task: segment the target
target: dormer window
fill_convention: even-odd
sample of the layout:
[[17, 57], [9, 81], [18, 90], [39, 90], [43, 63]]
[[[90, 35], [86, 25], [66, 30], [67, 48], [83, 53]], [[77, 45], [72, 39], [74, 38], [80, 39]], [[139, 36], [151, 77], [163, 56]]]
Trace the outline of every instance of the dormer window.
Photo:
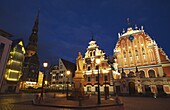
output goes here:
[[142, 54], [145, 55], [145, 51], [143, 47], [142, 50]]

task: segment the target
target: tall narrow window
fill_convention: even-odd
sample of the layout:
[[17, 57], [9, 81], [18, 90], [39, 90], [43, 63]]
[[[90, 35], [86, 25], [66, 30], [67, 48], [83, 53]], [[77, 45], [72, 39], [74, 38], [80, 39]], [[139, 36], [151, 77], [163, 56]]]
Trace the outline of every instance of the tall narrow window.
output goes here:
[[93, 56], [96, 56], [95, 51], [93, 51]]
[[132, 54], [130, 50], [129, 52], [129, 56], [132, 57]]
[[92, 56], [92, 52], [90, 52], [90, 56]]
[[88, 78], [88, 82], [92, 81], [91, 80], [90, 76], [86, 77]]
[[108, 76], [106, 75], [105, 74], [104, 81], [108, 81]]
[[98, 87], [95, 87], [95, 92], [99, 91], [98, 90]]
[[6, 44], [2, 43], [0, 45], [0, 60], [1, 60], [4, 49], [5, 45]]
[[64, 68], [63, 67], [62, 63], [60, 66], [60, 69]]
[[142, 48], [142, 54], [145, 55], [145, 51], [143, 47]]
[[88, 71], [91, 69], [89, 65], [88, 67]]
[[135, 50], [136, 56], [138, 56], [138, 50]]
[[124, 58], [126, 58], [126, 52], [124, 50], [123, 55], [124, 53]]
[[96, 81], [98, 81], [98, 76], [96, 76]]
[[155, 61], [155, 58], [153, 50], [150, 49], [149, 52], [150, 61], [152, 62]]

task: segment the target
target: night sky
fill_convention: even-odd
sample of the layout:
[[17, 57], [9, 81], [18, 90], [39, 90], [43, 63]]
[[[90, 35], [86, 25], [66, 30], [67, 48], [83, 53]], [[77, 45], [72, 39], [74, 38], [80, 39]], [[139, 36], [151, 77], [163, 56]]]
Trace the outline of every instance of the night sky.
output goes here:
[[0, 0], [0, 28], [14, 35], [13, 39], [22, 38], [27, 46], [29, 37], [31, 35], [33, 26], [39, 9], [40, 9], [39, 23], [38, 54], [41, 62], [46, 60], [51, 64], [57, 64], [57, 59], [62, 58], [74, 62], [77, 56], [78, 51], [82, 52], [83, 56], [85, 52], [92, 35], [94, 35], [94, 38], [97, 42], [100, 48], [104, 50], [106, 54], [110, 56], [113, 55], [113, 49], [114, 49], [118, 39], [118, 33], [122, 33], [122, 30], [127, 28], [127, 18], [129, 18], [132, 26], [136, 25], [139, 27], [144, 26], [145, 32], [153, 38], [157, 43], [159, 47], [163, 48], [167, 55], [170, 56], [170, 50], [169, 46], [170, 40], [170, 0]]

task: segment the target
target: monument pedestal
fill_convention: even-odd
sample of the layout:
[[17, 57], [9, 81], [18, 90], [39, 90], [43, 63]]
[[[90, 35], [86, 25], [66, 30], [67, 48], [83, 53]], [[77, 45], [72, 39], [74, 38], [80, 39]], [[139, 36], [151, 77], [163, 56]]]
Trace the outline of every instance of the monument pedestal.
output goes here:
[[72, 93], [72, 96], [76, 99], [78, 99], [84, 96], [84, 84], [83, 86], [84, 81], [84, 77], [82, 71], [76, 71], [75, 73], [75, 77], [73, 79], [74, 85]]
[[73, 79], [74, 85], [72, 89], [72, 91], [71, 98], [75, 100], [80, 100], [80, 98], [83, 99], [84, 97], [84, 84], [83, 86], [84, 81], [84, 77], [82, 71], [77, 71], [76, 70], [75, 75]]

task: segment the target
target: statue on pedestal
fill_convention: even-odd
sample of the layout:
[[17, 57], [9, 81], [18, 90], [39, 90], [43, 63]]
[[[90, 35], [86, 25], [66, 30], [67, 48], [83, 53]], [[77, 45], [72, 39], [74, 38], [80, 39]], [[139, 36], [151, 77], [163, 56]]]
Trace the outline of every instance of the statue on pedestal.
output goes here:
[[84, 81], [83, 68], [83, 59], [81, 53], [82, 52], [78, 52], [78, 55], [76, 59], [76, 68], [77, 68], [75, 72], [75, 75], [73, 79], [74, 84], [72, 92], [72, 95], [71, 95], [73, 99], [79, 100], [77, 99], [85, 97], [84, 96], [84, 84], [83, 86]]
[[82, 52], [78, 52], [78, 57], [76, 59], [76, 63], [77, 71], [83, 71], [83, 61], [81, 53]]

